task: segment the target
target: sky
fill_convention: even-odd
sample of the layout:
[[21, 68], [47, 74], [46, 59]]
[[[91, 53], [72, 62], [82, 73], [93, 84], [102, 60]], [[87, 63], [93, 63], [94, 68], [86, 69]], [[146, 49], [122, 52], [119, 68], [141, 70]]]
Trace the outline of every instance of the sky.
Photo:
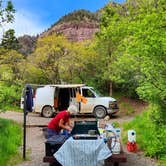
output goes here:
[[[41, 33], [46, 30], [63, 16], [75, 10], [84, 9], [93, 12], [101, 8], [111, 0], [11, 0], [16, 10], [14, 23], [10, 24], [5, 24], [1, 27], [0, 28], [0, 39], [2, 38], [2, 34], [7, 30], [10, 29], [14, 29], [15, 31], [15, 37], [22, 36], [25, 34], [30, 35], [36, 35]], [[114, 2], [121, 3], [125, 0], [114, 0]]]

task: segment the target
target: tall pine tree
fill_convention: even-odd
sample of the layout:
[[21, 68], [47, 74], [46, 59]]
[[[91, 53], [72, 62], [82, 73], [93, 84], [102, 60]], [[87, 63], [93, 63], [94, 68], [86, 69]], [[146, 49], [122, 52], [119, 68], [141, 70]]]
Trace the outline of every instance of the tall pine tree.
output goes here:
[[1, 44], [1, 48], [2, 47], [6, 49], [11, 50], [11, 49], [14, 50], [18, 50], [19, 46], [19, 43], [16, 37], [15, 36], [15, 31], [12, 29], [8, 29], [10, 30], [7, 30], [3, 36]]

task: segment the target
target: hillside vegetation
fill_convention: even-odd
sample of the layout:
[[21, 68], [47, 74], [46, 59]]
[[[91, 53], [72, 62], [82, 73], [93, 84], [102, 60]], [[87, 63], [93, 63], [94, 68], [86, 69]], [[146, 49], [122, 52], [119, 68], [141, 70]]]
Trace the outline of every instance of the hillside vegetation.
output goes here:
[[82, 10], [73, 11], [73, 12], [66, 15], [59, 19], [53, 26], [60, 23], [73, 22], [75, 22], [88, 21], [86, 22], [90, 21], [88, 22], [94, 21], [98, 22], [99, 21], [97, 13], [93, 13], [89, 11], [85, 10], [82, 9]]

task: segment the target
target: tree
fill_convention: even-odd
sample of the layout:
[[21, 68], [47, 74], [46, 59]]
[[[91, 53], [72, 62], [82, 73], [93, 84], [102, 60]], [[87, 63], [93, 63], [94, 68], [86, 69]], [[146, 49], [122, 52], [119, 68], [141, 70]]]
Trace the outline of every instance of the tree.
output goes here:
[[13, 83], [17, 83], [21, 82], [22, 78], [20, 74], [20, 67], [22, 66], [20, 66], [23, 59], [23, 56], [16, 51], [14, 50], [7, 50], [3, 48], [0, 48], [0, 80], [4, 82], [12, 84]]
[[7, 30], [3, 36], [1, 44], [1, 47], [5, 47], [3, 48], [8, 49], [10, 50], [13, 49], [14, 50], [18, 50], [19, 48], [19, 43], [16, 37], [15, 36], [15, 31], [12, 29], [8, 29], [10, 30]]
[[13, 21], [14, 20], [14, 16], [15, 10], [11, 1], [7, 1], [5, 5], [3, 0], [0, 0], [0, 25], [1, 27], [2, 23], [7, 22], [8, 23]]
[[[98, 36], [98, 47], [100, 52], [101, 52], [100, 56], [106, 64], [105, 71], [103, 74], [104, 75], [112, 80], [121, 87], [121, 89], [126, 91], [131, 95], [136, 92], [136, 88], [140, 86], [140, 80], [145, 77], [144, 73], [142, 72], [143, 62], [146, 62], [148, 66], [149, 64], [144, 58], [149, 55], [152, 62], [152, 54], [153, 56], [152, 49], [154, 51], [155, 46], [157, 46], [155, 51], [158, 56], [164, 48], [160, 50], [157, 43], [161, 43], [161, 39], [154, 37], [158, 30], [159, 36], [163, 36], [165, 28], [164, 27], [164, 18], [165, 14], [164, 7], [166, 4], [163, 0], [159, 1], [151, 0], [153, 1], [134, 0], [130, 0], [124, 5], [108, 5], [104, 11], [101, 20], [101, 30]], [[146, 37], [151, 40], [155, 40], [156, 43], [148, 43]], [[162, 39], [163, 44], [160, 46], [164, 46], [164, 40]], [[149, 50], [147, 51], [147, 47]], [[146, 50], [147, 52], [143, 52]]]
[[37, 42], [37, 44], [35, 52], [29, 56], [28, 56], [27, 60], [28, 64], [26, 65], [22, 65], [23, 67], [21, 68], [25, 67], [25, 71], [24, 75], [26, 80], [27, 76], [33, 83], [46, 83], [51, 84], [60, 83], [61, 81], [69, 83], [87, 83], [91, 82], [92, 83], [94, 78], [95, 78], [96, 73], [94, 65], [96, 54], [95, 48], [93, 42], [89, 41], [86, 41], [77, 43], [73, 42], [73, 43], [69, 42], [64, 36], [56, 35], [51, 35], [53, 36], [48, 36], [43, 38], [39, 38]]
[[71, 43], [69, 50], [67, 55], [62, 58], [60, 62], [59, 68], [61, 79], [67, 81], [65, 82], [74, 83], [84, 83], [91, 84], [94, 82], [93, 80], [96, 76], [97, 71], [95, 69], [95, 64], [94, 64], [96, 56], [95, 45], [95, 43], [91, 41], [82, 41], [84, 42], [79, 42]]
[[[165, 75], [166, 67], [166, 42], [165, 38], [166, 34], [165, 27], [165, 23], [166, 13], [165, 8], [166, 2], [162, 0], [160, 1], [154, 1], [156, 0], [148, 1], [149, 0], [143, 1], [144, 0], [134, 1], [130, 0], [125, 6], [126, 10], [126, 14], [122, 14], [120, 11], [124, 8], [123, 6], [117, 10], [110, 8], [103, 15], [103, 24], [101, 24], [101, 32], [99, 35], [100, 49], [103, 49], [106, 56], [102, 57], [108, 62], [108, 70], [104, 74], [115, 82], [121, 85], [122, 88], [128, 91], [131, 90], [137, 92], [138, 96], [152, 104], [156, 104], [158, 108], [158, 116], [153, 113], [153, 119], [158, 123], [166, 123], [165, 118], [166, 88], [166, 79]], [[104, 42], [104, 48], [101, 44], [101, 41]]]
[[[166, 13], [165, 8], [166, 4], [166, 0], [128, 0], [124, 6], [120, 6], [118, 10], [110, 7], [104, 12], [102, 19], [101, 30], [98, 36], [98, 47], [101, 52], [105, 52], [101, 56], [108, 64], [104, 74], [120, 86], [121, 89], [128, 91], [136, 92], [140, 98], [148, 102], [149, 106], [147, 118], [143, 119], [142, 125], [137, 126], [144, 126], [151, 134], [156, 136], [154, 140], [148, 144], [146, 140], [144, 146], [147, 153], [145, 154], [157, 157], [166, 161], [165, 148], [165, 143], [166, 141], [164, 136], [166, 125], [166, 61], [166, 25]], [[150, 138], [147, 133], [145, 137]], [[121, 12], [124, 8], [126, 12]], [[142, 132], [140, 128], [140, 133]]]
[[60, 59], [68, 54], [68, 49], [70, 44], [64, 36], [59, 36], [54, 35], [46, 37], [42, 38], [39, 38], [37, 42], [36, 49], [33, 54], [30, 55], [27, 60], [28, 60], [29, 67], [27, 66], [25, 74], [25, 78], [27, 74], [33, 81], [36, 80], [35, 82], [36, 84], [37, 82], [36, 81], [41, 81], [41, 79], [43, 83], [60, 83], [59, 67]]

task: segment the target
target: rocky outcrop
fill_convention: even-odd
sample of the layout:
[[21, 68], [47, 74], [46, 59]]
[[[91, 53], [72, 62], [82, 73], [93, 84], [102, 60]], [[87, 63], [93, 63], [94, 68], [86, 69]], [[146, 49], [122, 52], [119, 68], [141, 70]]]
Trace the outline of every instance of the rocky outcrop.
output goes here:
[[50, 29], [42, 34], [41, 37], [47, 36], [55, 33], [58, 34], [64, 34], [64, 36], [66, 36], [68, 40], [76, 42], [76, 41], [80, 41], [92, 39], [95, 33], [99, 31], [99, 25], [96, 21], [92, 22], [80, 21], [82, 22], [66, 22], [55, 25]]

